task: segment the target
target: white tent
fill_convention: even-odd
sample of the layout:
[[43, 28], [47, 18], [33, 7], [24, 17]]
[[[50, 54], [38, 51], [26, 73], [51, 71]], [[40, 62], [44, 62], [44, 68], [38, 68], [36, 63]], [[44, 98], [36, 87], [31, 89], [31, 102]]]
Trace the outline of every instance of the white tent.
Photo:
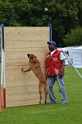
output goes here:
[[82, 68], [82, 46], [74, 48], [73, 49], [73, 66], [76, 68]]

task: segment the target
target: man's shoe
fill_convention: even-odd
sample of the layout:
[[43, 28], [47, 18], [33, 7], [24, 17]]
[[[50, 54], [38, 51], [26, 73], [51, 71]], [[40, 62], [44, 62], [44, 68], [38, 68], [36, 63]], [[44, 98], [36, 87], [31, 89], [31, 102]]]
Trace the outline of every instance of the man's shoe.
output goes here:
[[63, 105], [67, 104], [67, 101], [62, 101], [61, 105], [62, 104]]

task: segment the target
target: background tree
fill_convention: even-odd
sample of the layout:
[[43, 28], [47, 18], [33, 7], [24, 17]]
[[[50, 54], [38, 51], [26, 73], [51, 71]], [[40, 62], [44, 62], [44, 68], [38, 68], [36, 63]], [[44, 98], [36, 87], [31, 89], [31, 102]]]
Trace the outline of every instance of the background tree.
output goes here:
[[75, 29], [82, 26], [82, 0], [48, 0], [14, 0], [1, 0], [0, 3], [0, 23], [4, 23], [5, 26], [9, 26], [10, 21], [12, 13], [13, 8], [15, 13], [16, 26], [48, 26], [49, 22], [50, 23], [52, 24], [52, 28], [53, 32], [52, 31], [53, 40], [55, 40], [56, 41], [58, 46], [65, 46], [64, 40], [63, 40], [66, 34], [70, 33], [71, 28], [72, 29]]
[[71, 29], [71, 32], [64, 36], [66, 37], [63, 39], [65, 44], [67, 45], [65, 46], [73, 46], [78, 45], [82, 45], [82, 28], [79, 28], [75, 29]]
[[13, 5], [7, 0], [2, 0], [4, 1], [1, 0], [0, 3], [0, 23], [4, 23], [5, 26], [9, 26], [9, 24], [12, 8], [13, 10]]

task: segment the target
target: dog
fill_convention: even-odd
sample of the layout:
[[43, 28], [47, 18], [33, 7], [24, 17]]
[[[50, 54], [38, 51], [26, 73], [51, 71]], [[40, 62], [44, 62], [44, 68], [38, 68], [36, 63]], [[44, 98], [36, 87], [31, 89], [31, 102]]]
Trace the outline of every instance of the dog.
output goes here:
[[44, 77], [41, 69], [40, 62], [37, 57], [33, 54], [27, 54], [27, 55], [29, 59], [29, 63], [30, 67], [26, 70], [25, 71], [22, 67], [21, 70], [23, 72], [33, 71], [33, 72], [38, 79], [39, 81], [39, 93], [40, 97], [39, 104], [41, 104], [42, 96], [42, 90], [44, 87], [45, 93], [45, 103], [47, 103], [47, 97], [49, 93], [49, 87], [47, 83], [45, 78]]

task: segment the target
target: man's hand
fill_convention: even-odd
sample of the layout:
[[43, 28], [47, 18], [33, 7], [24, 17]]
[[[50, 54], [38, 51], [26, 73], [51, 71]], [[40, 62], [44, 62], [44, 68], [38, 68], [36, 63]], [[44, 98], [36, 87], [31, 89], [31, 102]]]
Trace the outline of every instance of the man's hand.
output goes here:
[[59, 78], [62, 78], [63, 77], [61, 72], [58, 73]]

